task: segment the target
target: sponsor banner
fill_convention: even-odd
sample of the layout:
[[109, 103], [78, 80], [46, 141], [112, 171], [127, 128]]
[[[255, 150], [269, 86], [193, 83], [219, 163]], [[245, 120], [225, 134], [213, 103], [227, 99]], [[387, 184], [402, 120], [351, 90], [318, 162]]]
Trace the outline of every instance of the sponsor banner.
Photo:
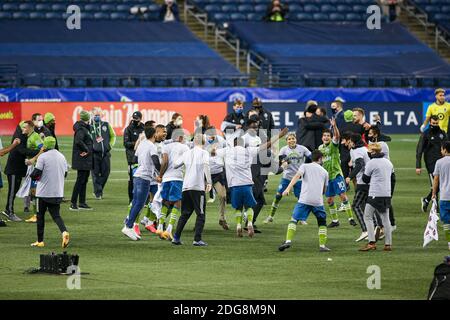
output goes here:
[[[171, 121], [171, 118], [174, 113], [181, 113], [183, 116], [183, 127], [193, 133], [195, 118], [201, 114], [208, 114], [212, 126], [219, 128], [222, 121], [226, 114], [226, 103], [218, 102], [197, 102], [193, 103], [187, 102], [91, 102], [24, 102], [17, 105], [21, 105], [22, 115], [22, 119], [31, 119], [31, 115], [38, 112], [44, 114], [48, 112], [54, 113], [56, 120], [56, 133], [59, 135], [73, 135], [73, 124], [79, 120], [79, 113], [84, 110], [90, 111], [99, 106], [103, 111], [102, 120], [109, 122], [115, 131], [116, 135], [123, 135], [125, 128], [129, 125], [133, 112], [140, 111], [143, 115], [143, 122], [150, 120], [154, 120], [157, 124], [166, 124]], [[17, 125], [18, 121], [15, 121], [13, 128]], [[11, 134], [14, 130], [10, 130], [7, 134]]]
[[[346, 102], [344, 106], [346, 110], [362, 106], [366, 113], [366, 120], [370, 123], [374, 123], [374, 115], [379, 114], [381, 118], [383, 132], [388, 133], [418, 133], [420, 125], [423, 121], [423, 103], [405, 103], [397, 102], [393, 103], [373, 102]], [[263, 106], [272, 113], [276, 127], [282, 128], [287, 127], [294, 132], [297, 129], [299, 117], [303, 117], [303, 113], [306, 103], [276, 102], [268, 100], [263, 100]], [[329, 118], [331, 114], [330, 102], [319, 102], [319, 106], [327, 108]], [[245, 102], [245, 113], [251, 108], [251, 102]], [[228, 112], [232, 112], [232, 104], [228, 103]]]
[[0, 103], [0, 135], [12, 135], [14, 132], [17, 125], [21, 119], [21, 108], [20, 103]]

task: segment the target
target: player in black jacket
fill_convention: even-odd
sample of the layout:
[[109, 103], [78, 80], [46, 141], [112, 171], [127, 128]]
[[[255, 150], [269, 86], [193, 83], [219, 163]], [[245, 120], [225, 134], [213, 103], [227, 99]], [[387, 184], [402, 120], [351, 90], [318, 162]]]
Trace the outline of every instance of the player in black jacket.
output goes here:
[[426, 130], [423, 134], [421, 134], [417, 145], [416, 154], [416, 174], [420, 175], [422, 170], [421, 167], [422, 154], [424, 157], [425, 165], [428, 173], [430, 184], [430, 189], [429, 194], [425, 197], [421, 198], [422, 207], [422, 211], [426, 213], [428, 205], [431, 200], [432, 194], [433, 174], [436, 161], [442, 157], [441, 152], [441, 144], [447, 140], [447, 135], [439, 126], [439, 120], [438, 116], [432, 116], [430, 119], [430, 128]]

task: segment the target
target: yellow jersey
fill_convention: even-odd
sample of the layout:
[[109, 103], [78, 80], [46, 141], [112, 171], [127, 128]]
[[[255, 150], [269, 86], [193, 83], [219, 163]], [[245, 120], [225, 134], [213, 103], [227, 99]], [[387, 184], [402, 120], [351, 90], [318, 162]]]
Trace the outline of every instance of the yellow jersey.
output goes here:
[[430, 117], [433, 115], [437, 115], [439, 119], [439, 125], [440, 127], [443, 131], [447, 132], [450, 115], [450, 103], [448, 102], [444, 102], [444, 104], [440, 105], [434, 103], [429, 106], [426, 113], [426, 117]]

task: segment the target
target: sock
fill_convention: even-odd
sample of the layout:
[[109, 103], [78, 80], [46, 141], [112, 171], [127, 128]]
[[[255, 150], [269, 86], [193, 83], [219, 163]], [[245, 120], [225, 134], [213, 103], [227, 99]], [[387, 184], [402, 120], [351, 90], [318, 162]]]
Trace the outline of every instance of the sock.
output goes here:
[[294, 237], [296, 230], [297, 225], [297, 221], [292, 219], [288, 225], [288, 227], [286, 237], [286, 242], [291, 242]]
[[[161, 212], [161, 217], [159, 219], [159, 223], [160, 225], [164, 225], [166, 218], [169, 212], [169, 207], [165, 206], [167, 205], [162, 205]], [[158, 228], [159, 230], [159, 227]]]
[[153, 222], [157, 220], [157, 218], [155, 214], [151, 209], [151, 203], [148, 203], [146, 212], [145, 216], [151, 221], [149, 222]]
[[169, 223], [167, 230], [168, 232], [172, 232], [173, 227], [177, 220], [180, 212], [179, 213], [179, 209], [177, 207], [173, 207], [171, 211]]
[[319, 229], [318, 233], [319, 237], [319, 245], [322, 247], [326, 245], [327, 239], [327, 227], [325, 226], [320, 226]]
[[253, 224], [253, 217], [254, 213], [252, 208], [248, 208], [247, 211], [247, 219], [248, 223], [246, 224], [251, 225]]
[[448, 243], [449, 248], [450, 250], [450, 224], [444, 224], [443, 226], [446, 239]]
[[241, 226], [242, 222], [242, 211], [238, 210], [236, 210], [235, 213], [235, 217], [237, 226]]
[[329, 209], [330, 215], [332, 219], [333, 222], [337, 222], [339, 221], [338, 217], [336, 204], [333, 201], [333, 203], [329, 205]]
[[278, 208], [278, 205], [282, 197], [282, 196], [277, 194], [274, 199], [273, 201], [271, 210], [270, 215], [272, 217], [274, 216]]
[[349, 220], [355, 219], [353, 217], [353, 212], [351, 208], [351, 206], [348, 200], [347, 200], [343, 202], [345, 210], [345, 214], [346, 213]]

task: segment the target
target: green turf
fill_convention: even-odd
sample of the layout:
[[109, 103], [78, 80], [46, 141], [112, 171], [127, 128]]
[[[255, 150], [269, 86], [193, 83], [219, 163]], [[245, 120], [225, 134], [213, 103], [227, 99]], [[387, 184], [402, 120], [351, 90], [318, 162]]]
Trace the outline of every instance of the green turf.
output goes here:
[[[67, 290], [65, 276], [23, 274], [24, 270], [39, 265], [39, 253], [60, 252], [60, 235], [47, 213], [45, 248], [37, 249], [29, 246], [36, 238], [35, 224], [9, 223], [7, 228], [0, 228], [0, 299], [422, 299], [426, 298], [434, 267], [449, 253], [445, 241], [434, 242], [426, 248], [422, 249], [423, 233], [428, 216], [420, 211], [420, 197], [427, 193], [428, 181], [425, 175], [418, 177], [414, 174], [416, 136], [394, 136], [390, 148], [397, 175], [397, 186], [393, 201], [398, 225], [393, 237], [393, 253], [380, 251], [365, 253], [357, 252], [360, 245], [354, 242], [360, 232], [359, 228], [350, 227], [341, 214], [341, 228], [329, 230], [329, 246], [333, 252], [323, 254], [318, 252], [317, 226], [314, 217], [310, 217], [308, 226], [298, 226], [293, 248], [285, 252], [278, 252], [277, 247], [284, 240], [287, 224], [296, 199], [283, 199], [273, 225], [258, 224], [263, 233], [252, 238], [236, 238], [234, 231], [224, 231], [218, 224], [217, 204], [208, 204], [204, 239], [210, 247], [198, 248], [191, 245], [194, 216], [188, 224], [182, 237], [185, 245], [176, 247], [144, 232], [142, 241], [132, 243], [120, 233], [122, 222], [127, 210], [127, 166], [120, 138], [112, 155], [112, 173], [102, 201], [93, 200], [91, 180], [88, 187], [88, 202], [95, 210], [91, 212], [70, 212], [66, 203], [62, 207], [62, 215], [73, 239], [68, 252], [80, 254], [80, 271], [90, 273], [81, 277], [81, 290]], [[381, 290], [367, 289], [367, 267], [376, 264], [381, 267]], [[70, 163], [72, 145], [71, 138], [60, 138], [62, 150]], [[269, 191], [265, 196], [270, 204], [280, 176], [270, 177]], [[66, 182], [66, 198], [70, 195], [76, 174], [71, 171]], [[24, 219], [22, 200], [16, 200], [16, 211]], [[0, 191], [0, 205], [4, 208], [6, 189]], [[233, 228], [232, 210], [228, 207], [227, 216]], [[261, 221], [268, 213], [270, 206], [266, 206], [261, 215]]]

